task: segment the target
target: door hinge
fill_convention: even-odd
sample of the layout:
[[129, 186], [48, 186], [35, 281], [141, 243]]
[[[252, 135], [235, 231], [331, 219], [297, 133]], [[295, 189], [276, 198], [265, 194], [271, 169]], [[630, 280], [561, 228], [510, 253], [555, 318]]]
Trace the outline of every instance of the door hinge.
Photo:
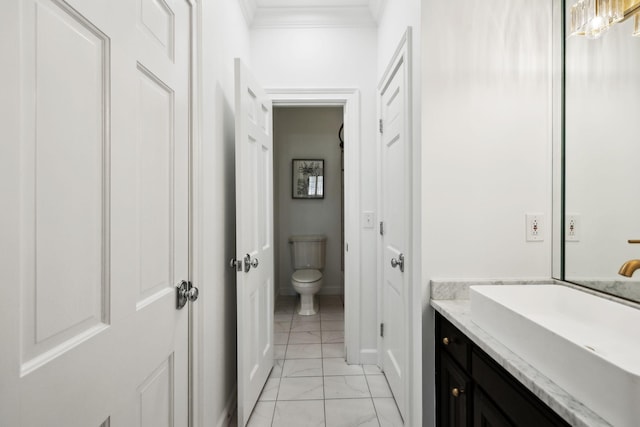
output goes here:
[[382, 322], [380, 325], [380, 336], [383, 337], [384, 337], [384, 325]]
[[381, 135], [383, 132], [383, 120], [381, 119], [379, 119], [379, 131]]
[[381, 220], [379, 223], [379, 233], [381, 236], [384, 235], [384, 224]]

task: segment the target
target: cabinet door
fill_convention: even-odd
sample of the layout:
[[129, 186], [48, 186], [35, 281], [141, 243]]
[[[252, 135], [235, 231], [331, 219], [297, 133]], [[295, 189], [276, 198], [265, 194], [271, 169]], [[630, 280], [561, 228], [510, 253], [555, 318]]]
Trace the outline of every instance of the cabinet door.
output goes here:
[[488, 397], [479, 388], [474, 391], [473, 414], [473, 427], [513, 427], [513, 425], [502, 413]]
[[458, 366], [455, 362], [444, 353], [440, 353], [440, 375], [438, 389], [438, 427], [461, 427], [470, 425], [470, 405], [472, 401], [471, 391], [471, 383], [469, 378]]

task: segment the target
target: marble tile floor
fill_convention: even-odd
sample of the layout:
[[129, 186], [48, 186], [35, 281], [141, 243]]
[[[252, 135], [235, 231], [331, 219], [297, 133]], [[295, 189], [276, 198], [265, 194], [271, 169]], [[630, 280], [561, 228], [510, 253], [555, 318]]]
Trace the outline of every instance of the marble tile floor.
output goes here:
[[248, 423], [248, 427], [355, 427], [364, 426], [387, 427], [404, 426], [385, 376], [376, 365], [347, 365], [344, 359], [344, 309], [342, 296], [320, 296], [319, 301], [319, 314], [312, 316], [301, 316], [295, 313], [296, 298], [285, 296], [277, 299], [274, 319], [275, 365]]

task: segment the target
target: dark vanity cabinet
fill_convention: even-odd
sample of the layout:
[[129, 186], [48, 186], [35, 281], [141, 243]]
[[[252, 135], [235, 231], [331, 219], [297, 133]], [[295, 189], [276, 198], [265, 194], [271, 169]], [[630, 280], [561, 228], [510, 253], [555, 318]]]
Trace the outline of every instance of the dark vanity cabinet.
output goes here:
[[558, 426], [569, 427], [569, 425], [503, 368], [500, 366], [454, 326], [439, 314], [436, 314], [436, 424], [440, 427], [460, 427], [464, 426], [487, 427], [535, 427]]

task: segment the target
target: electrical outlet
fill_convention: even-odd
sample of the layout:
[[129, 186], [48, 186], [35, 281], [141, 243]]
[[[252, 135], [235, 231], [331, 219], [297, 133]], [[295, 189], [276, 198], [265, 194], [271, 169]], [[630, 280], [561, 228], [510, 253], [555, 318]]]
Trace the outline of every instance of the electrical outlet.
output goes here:
[[565, 241], [569, 241], [576, 242], [580, 241], [581, 225], [580, 214], [567, 214], [565, 218], [565, 228], [566, 226], [565, 235]]
[[526, 241], [531, 242], [544, 241], [544, 218], [543, 214], [526, 214]]
[[363, 211], [363, 228], [374, 228], [374, 224], [375, 220], [374, 216], [374, 212], [369, 211], [365, 211], [364, 213]]

